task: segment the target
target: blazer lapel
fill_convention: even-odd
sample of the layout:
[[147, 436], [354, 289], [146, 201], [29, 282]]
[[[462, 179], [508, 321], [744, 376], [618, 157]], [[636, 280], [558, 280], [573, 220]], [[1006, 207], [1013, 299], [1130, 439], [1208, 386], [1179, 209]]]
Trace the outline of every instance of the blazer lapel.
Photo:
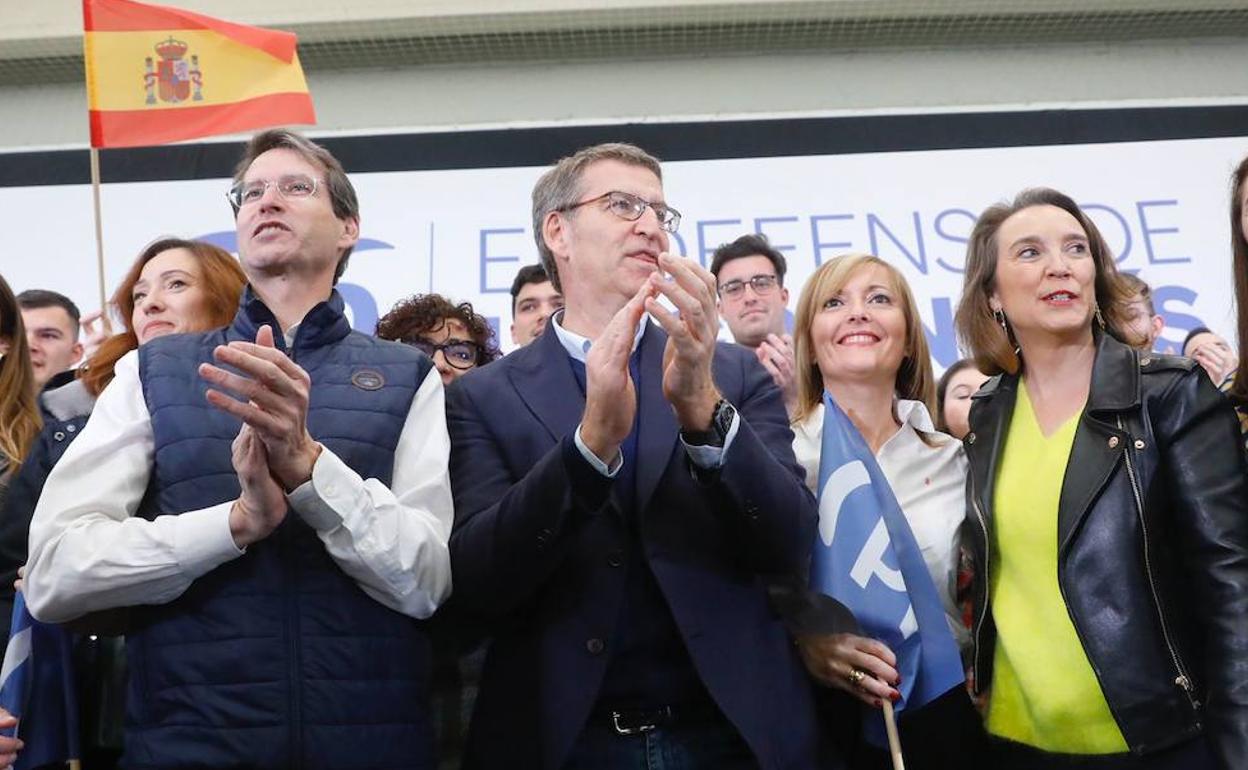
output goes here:
[[585, 398], [572, 371], [568, 354], [555, 334], [553, 322], [548, 322], [545, 332], [526, 349], [510, 354], [521, 358], [509, 371], [510, 379], [518, 394], [556, 442], [565, 436], [573, 434], [584, 412]]
[[656, 324], [647, 322], [648, 326], [642, 338], [639, 352], [640, 360], [641, 384], [639, 398], [639, 429], [637, 459], [636, 490], [637, 512], [644, 511], [670, 461], [671, 456], [678, 442], [679, 429], [673, 409], [662, 392], [663, 357], [668, 335]]

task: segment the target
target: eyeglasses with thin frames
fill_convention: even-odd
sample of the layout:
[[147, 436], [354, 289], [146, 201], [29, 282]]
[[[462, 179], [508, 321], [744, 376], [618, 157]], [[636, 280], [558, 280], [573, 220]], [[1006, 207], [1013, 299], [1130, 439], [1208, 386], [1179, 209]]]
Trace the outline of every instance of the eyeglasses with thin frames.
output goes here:
[[432, 359], [436, 352], [442, 351], [444, 358], [449, 365], [456, 369], [465, 370], [473, 368], [478, 363], [481, 348], [477, 343], [465, 340], [451, 339], [443, 343], [434, 343], [421, 338], [403, 340], [403, 342], [419, 349]]
[[648, 207], [654, 211], [663, 230], [669, 233], [676, 233], [681, 219], [680, 212], [664, 204], [647, 201], [635, 195], [621, 191], [610, 191], [596, 197], [561, 207], [557, 210], [563, 212], [570, 211], [589, 204], [605, 200], [607, 203], [605, 208], [613, 214], [627, 221], [637, 221]]
[[301, 174], [282, 175], [277, 181], [265, 180], [253, 180], [245, 183], [241, 181], [234, 184], [226, 193], [227, 198], [236, 211], [247, 205], [255, 203], [262, 199], [270, 186], [275, 187], [280, 195], [286, 199], [294, 199], [310, 197], [316, 194], [320, 180]]
[[776, 275], [768, 274], [758, 274], [746, 280], [735, 279], [726, 282], [719, 287], [719, 295], [724, 298], [737, 298], [743, 295], [746, 284], [752, 287], [756, 295], [763, 296], [770, 294], [778, 284], [778, 279]]

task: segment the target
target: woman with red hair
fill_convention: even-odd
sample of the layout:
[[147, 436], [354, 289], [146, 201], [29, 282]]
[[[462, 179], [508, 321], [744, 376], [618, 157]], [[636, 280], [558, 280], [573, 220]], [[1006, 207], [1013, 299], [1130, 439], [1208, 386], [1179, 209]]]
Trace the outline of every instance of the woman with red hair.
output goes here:
[[[115, 292], [110, 303], [123, 329], [103, 342], [71, 382], [39, 396], [46, 423], [42, 432], [36, 436], [19, 475], [15, 476], [0, 516], [0, 614], [7, 625], [12, 613], [14, 579], [27, 557], [27, 540], [31, 518], [46, 478], [62, 454], [86, 423], [97, 397], [113, 379], [115, 365], [122, 357], [155, 338], [169, 334], [203, 331], [230, 323], [247, 280], [234, 257], [211, 243], [163, 237], [143, 249]], [[82, 704], [83, 746], [89, 766], [112, 767], [120, 747], [121, 683], [112, 667], [122, 654], [119, 638], [92, 636], [81, 639], [77, 652], [88, 662], [79, 699]]]

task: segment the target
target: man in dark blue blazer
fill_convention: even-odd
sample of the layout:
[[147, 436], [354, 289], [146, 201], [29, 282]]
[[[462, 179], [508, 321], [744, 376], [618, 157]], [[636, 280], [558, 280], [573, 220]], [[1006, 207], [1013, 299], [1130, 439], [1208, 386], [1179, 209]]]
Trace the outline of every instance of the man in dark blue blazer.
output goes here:
[[[612, 144], [584, 149], [547, 172], [534, 189], [534, 226], [543, 263], [567, 304], [536, 342], [460, 379], [447, 393], [456, 524], [451, 540], [455, 606], [485, 619], [493, 639], [471, 728], [465, 768], [757, 767], [807, 769], [821, 765], [810, 687], [790, 639], [767, 602], [767, 577], [804, 572], [816, 526], [816, 507], [795, 463], [782, 395], [749, 350], [719, 343], [714, 278], [700, 265], [665, 253], [680, 216], [664, 202], [659, 162], [635, 146]], [[679, 310], [675, 314], [657, 302], [662, 296]]]

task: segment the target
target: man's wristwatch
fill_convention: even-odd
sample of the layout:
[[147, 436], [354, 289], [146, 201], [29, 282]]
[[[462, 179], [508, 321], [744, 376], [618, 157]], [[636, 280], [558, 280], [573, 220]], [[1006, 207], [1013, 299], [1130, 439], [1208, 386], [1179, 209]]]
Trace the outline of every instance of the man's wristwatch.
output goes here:
[[685, 443], [691, 446], [706, 446], [723, 447], [736, 413], [735, 407], [722, 397], [716, 404], [713, 411], [710, 428], [708, 431], [695, 431], [681, 430], [681, 436]]

